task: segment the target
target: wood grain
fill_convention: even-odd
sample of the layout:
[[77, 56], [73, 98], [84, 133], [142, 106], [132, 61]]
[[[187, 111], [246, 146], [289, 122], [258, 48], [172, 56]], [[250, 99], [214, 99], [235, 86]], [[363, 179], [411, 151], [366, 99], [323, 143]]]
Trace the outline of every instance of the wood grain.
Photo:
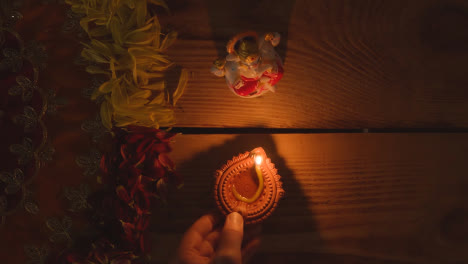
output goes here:
[[[250, 1], [246, 0], [229, 1], [176, 0], [169, 3], [173, 13], [173, 17], [162, 17], [162, 22], [180, 32], [180, 38], [169, 52], [174, 61], [189, 69], [193, 75], [177, 109], [178, 127], [264, 127], [287, 128], [423, 128], [468, 127], [468, 88], [468, 2], [459, 0], [377, 1], [309, 1], [305, 0], [289, 1]], [[247, 29], [262, 31], [278, 31], [284, 36], [278, 50], [285, 60], [285, 76], [279, 84], [277, 93], [250, 100], [236, 97], [228, 89], [223, 79], [212, 76], [209, 71], [212, 62], [216, 57], [225, 55], [224, 47], [230, 36]]]
[[157, 213], [158, 217], [152, 224], [155, 242], [153, 256], [162, 263], [173, 254], [183, 232], [201, 215], [215, 209], [212, 193], [213, 183], [213, 172], [233, 156], [261, 145], [275, 164], [282, 178], [286, 195], [273, 215], [263, 223], [263, 243], [255, 263], [467, 263], [468, 229], [468, 162], [468, 134], [294, 134], [266, 135], [182, 135], [177, 138], [172, 157], [185, 178], [185, 187], [172, 198], [169, 208]]

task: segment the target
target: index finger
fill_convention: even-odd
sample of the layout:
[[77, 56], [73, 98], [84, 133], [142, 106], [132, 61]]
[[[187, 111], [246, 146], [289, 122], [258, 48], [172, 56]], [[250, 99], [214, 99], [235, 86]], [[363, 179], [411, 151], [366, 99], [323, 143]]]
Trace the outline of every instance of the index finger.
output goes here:
[[210, 233], [215, 227], [219, 222], [220, 219], [215, 214], [211, 213], [204, 215], [201, 217], [188, 229], [187, 234], [192, 233], [197, 233], [202, 237], [204, 237]]
[[190, 250], [194, 248], [201, 243], [204, 239], [213, 229], [216, 225], [217, 219], [214, 214], [208, 214], [199, 218], [185, 233], [182, 239], [180, 244], [179, 249], [183, 251]]

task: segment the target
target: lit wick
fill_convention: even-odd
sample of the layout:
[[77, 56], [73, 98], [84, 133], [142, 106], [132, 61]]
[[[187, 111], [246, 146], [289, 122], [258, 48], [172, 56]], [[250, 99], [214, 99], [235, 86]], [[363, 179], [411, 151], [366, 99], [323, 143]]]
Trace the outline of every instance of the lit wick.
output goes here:
[[237, 200], [242, 201], [247, 203], [251, 203], [257, 200], [262, 192], [264, 187], [262, 171], [261, 170], [261, 166], [260, 166], [263, 160], [263, 157], [259, 155], [255, 155], [254, 158], [255, 164], [255, 170], [257, 175], [258, 181], [258, 187], [255, 193], [251, 198], [247, 198], [239, 194], [236, 189], [234, 184], [233, 183], [232, 190], [234, 195]]

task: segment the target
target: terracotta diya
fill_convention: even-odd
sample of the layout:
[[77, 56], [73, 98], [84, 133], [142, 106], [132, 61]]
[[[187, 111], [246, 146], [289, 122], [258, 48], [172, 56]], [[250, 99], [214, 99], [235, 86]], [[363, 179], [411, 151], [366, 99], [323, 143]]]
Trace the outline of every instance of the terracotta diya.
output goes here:
[[244, 217], [245, 224], [252, 224], [261, 222], [267, 218], [273, 212], [277, 205], [279, 200], [284, 194], [280, 177], [277, 173], [275, 166], [267, 156], [263, 148], [259, 147], [250, 152], [246, 152], [234, 157], [219, 169], [215, 172], [216, 182], [214, 188], [214, 194], [217, 205], [223, 214], [227, 215], [232, 212], [240, 212]]

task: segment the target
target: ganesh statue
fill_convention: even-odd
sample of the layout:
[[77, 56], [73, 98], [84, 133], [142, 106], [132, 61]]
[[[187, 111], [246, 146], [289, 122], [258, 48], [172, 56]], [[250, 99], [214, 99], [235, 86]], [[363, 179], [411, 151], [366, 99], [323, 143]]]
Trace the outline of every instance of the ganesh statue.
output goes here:
[[219, 77], [225, 77], [228, 86], [230, 90], [240, 97], [249, 98], [257, 97], [269, 91], [275, 92], [277, 83], [282, 77], [284, 71], [282, 61], [275, 49], [280, 40], [280, 33], [267, 33], [259, 36], [256, 32], [249, 31], [234, 36], [227, 44], [227, 49], [228, 55], [224, 58], [217, 59], [213, 64], [210, 72]]

